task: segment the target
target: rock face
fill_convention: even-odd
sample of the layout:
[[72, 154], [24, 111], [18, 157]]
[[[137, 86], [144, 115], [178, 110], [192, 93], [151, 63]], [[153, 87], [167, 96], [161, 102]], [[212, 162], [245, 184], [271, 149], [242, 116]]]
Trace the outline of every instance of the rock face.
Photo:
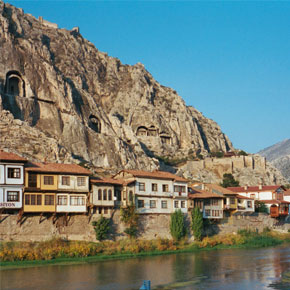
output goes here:
[[258, 154], [267, 158], [267, 160], [271, 162], [273, 166], [280, 170], [284, 177], [287, 179], [288, 183], [290, 183], [290, 139], [286, 139], [274, 145], [264, 149], [258, 152]]
[[[23, 148], [18, 148], [20, 152], [26, 152], [27, 148], [32, 148], [40, 160], [47, 157], [41, 148], [43, 144], [36, 145], [35, 140], [27, 137], [29, 127], [43, 137], [54, 148], [55, 160], [72, 159], [90, 162], [93, 166], [110, 169], [125, 168], [135, 168], [151, 170], [159, 167], [159, 163], [155, 156], [185, 157], [191, 152], [206, 154], [212, 151], [227, 151], [233, 149], [231, 142], [215, 122], [206, 118], [196, 109], [187, 106], [174, 90], [160, 85], [140, 63], [133, 66], [124, 65], [117, 59], [97, 50], [93, 44], [83, 38], [77, 29], [70, 30], [58, 29], [56, 25], [41, 19], [39, 20], [8, 4], [0, 2], [0, 91], [1, 97], [0, 110], [7, 110], [17, 119], [23, 121], [25, 130], [18, 129], [19, 139], [23, 138]], [[1, 147], [12, 138], [8, 129], [1, 132]], [[10, 120], [6, 123], [11, 125], [14, 121]]]
[[179, 168], [179, 173], [183, 175], [187, 178], [196, 181], [201, 181], [207, 183], [218, 183], [222, 182], [223, 174], [230, 173], [238, 180], [241, 186], [248, 185], [254, 185], [261, 184], [265, 185], [282, 184], [286, 184], [286, 180], [279, 171], [270, 163], [266, 161], [266, 158], [258, 155], [250, 155], [248, 156], [235, 156], [228, 158], [206, 158], [205, 160], [195, 161], [187, 161], [186, 164]]

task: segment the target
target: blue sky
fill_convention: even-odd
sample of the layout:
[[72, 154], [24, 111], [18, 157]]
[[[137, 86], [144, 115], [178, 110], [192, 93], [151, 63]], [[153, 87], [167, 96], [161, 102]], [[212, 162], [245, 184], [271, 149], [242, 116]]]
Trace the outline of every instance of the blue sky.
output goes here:
[[134, 64], [141, 61], [157, 81], [176, 90], [186, 103], [195, 107], [207, 117], [216, 121], [231, 140], [234, 146], [252, 153], [290, 137], [290, 2], [266, 1], [251, 2], [247, 1], [201, 1], [197, 2], [189, 1], [46, 1], [6, 1], [37, 17], [42, 16], [47, 20], [57, 23], [62, 28], [70, 29], [79, 25], [81, 34], [100, 50], [120, 59], [123, 64]]

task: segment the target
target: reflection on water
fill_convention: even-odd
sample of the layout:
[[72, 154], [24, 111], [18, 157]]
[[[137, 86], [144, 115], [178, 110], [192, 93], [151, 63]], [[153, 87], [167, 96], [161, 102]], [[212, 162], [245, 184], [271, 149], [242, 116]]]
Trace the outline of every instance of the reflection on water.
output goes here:
[[181, 254], [125, 260], [100, 262], [80, 265], [60, 266], [50, 266], [0, 271], [1, 289], [27, 289], [31, 290], [36, 289], [73, 289], [128, 290], [139, 289], [143, 280], [151, 280], [152, 289], [224, 289], [265, 289], [269, 287], [276, 289], [290, 289], [290, 247], [282, 247], [252, 250], [232, 250], [204, 251], [199, 253]]

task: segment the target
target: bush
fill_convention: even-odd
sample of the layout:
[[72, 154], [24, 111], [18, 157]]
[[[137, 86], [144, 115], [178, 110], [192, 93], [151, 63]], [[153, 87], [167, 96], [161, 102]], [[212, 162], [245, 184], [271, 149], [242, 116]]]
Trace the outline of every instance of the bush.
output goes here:
[[138, 228], [138, 214], [136, 213], [135, 206], [133, 205], [129, 205], [129, 206], [121, 208], [121, 221], [125, 223], [127, 226], [127, 227], [124, 231], [129, 237], [133, 238], [137, 236]]
[[197, 207], [196, 206], [192, 212], [192, 227], [194, 238], [197, 240], [201, 240], [203, 227], [203, 218], [202, 213], [201, 213], [199, 208]]
[[106, 239], [110, 228], [109, 223], [110, 225], [110, 219], [104, 218], [106, 217], [101, 216], [97, 221], [92, 222], [92, 224], [94, 227], [94, 228], [96, 235], [97, 240], [101, 241], [102, 240]]
[[185, 224], [184, 217], [181, 211], [182, 210], [178, 210], [171, 214], [170, 229], [171, 234], [174, 240], [178, 240], [177, 241], [184, 237], [186, 234], [186, 229]]
[[226, 188], [227, 187], [235, 187], [239, 186], [239, 181], [236, 181], [233, 176], [233, 175], [229, 173], [225, 173], [223, 176], [223, 182], [222, 180], [221, 186]]
[[238, 153], [239, 156], [248, 156], [248, 153], [244, 152], [246, 151], [240, 150]]
[[261, 201], [256, 200], [255, 203], [255, 212], [266, 213], [268, 213], [268, 209], [265, 204], [266, 203], [264, 203]]

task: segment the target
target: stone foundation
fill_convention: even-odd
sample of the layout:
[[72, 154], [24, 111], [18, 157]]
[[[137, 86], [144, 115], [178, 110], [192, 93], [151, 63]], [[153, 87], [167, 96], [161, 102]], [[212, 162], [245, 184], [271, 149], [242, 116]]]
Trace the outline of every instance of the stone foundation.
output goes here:
[[[98, 218], [95, 216], [77, 215], [73, 215], [67, 218], [62, 216], [55, 219], [51, 216], [45, 216], [41, 217], [36, 215], [28, 215], [23, 217], [21, 223], [17, 223], [17, 215], [1, 215], [0, 220], [0, 240], [5, 241], [42, 241], [54, 238], [62, 238], [70, 240], [96, 241], [94, 229], [91, 223]], [[234, 215], [229, 218], [225, 218], [216, 222], [212, 222], [206, 227], [205, 234], [209, 235], [216, 234], [224, 234], [236, 232], [240, 229], [253, 229], [261, 232], [264, 228], [268, 228], [287, 232], [290, 228], [290, 218], [279, 221], [270, 217], [269, 215], [261, 213], [255, 213], [248, 215]], [[170, 215], [160, 214], [154, 215], [139, 215], [139, 238], [144, 239], [171, 238], [169, 226], [170, 224]], [[120, 213], [118, 209], [114, 213], [112, 218], [111, 229], [109, 236], [110, 240], [118, 240], [127, 237], [124, 233], [125, 225], [120, 222]], [[187, 226], [189, 227], [190, 221], [189, 215], [186, 219]], [[192, 239], [191, 233], [188, 238]]]

